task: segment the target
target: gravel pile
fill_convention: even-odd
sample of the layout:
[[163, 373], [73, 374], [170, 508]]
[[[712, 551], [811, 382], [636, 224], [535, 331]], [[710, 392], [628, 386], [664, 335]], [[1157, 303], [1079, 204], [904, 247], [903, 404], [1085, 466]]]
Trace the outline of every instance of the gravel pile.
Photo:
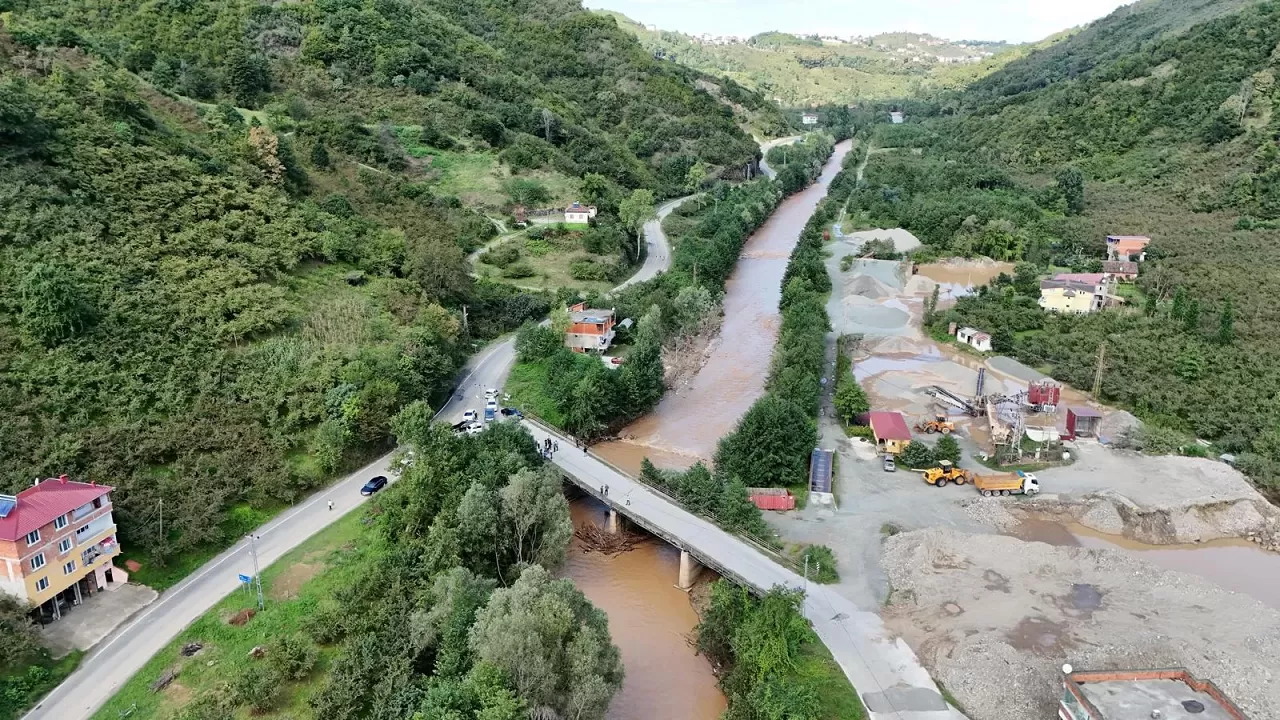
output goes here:
[[1051, 546], [1002, 536], [972, 535], [937, 528], [900, 534], [885, 541], [883, 563], [894, 592], [885, 614], [888, 624], [902, 633], [933, 674], [952, 692], [972, 720], [1019, 720], [1054, 716], [1060, 688], [1060, 666], [1066, 662], [1081, 670], [1183, 666], [1198, 676], [1213, 680], [1253, 718], [1280, 718], [1280, 613], [1242, 594], [1228, 592], [1199, 577], [1163, 570], [1120, 551]]

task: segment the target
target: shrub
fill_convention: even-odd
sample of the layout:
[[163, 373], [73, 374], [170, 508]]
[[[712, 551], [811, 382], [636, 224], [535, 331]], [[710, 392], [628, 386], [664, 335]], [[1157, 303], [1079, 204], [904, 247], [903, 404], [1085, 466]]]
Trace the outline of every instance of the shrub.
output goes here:
[[346, 613], [332, 607], [322, 607], [311, 614], [303, 621], [304, 629], [320, 644], [329, 645], [341, 640], [348, 632]]
[[590, 258], [582, 258], [571, 263], [570, 268], [570, 274], [574, 279], [588, 281], [602, 281], [608, 279], [609, 271], [609, 267]]
[[803, 567], [807, 563], [809, 578], [823, 584], [829, 584], [839, 582], [839, 577], [836, 567], [836, 560], [833, 552], [829, 547], [822, 545], [810, 545], [803, 548], [800, 554], [800, 563]]
[[271, 709], [279, 697], [282, 678], [269, 666], [254, 663], [233, 677], [229, 685], [229, 696], [232, 701], [241, 705], [246, 705], [256, 712], [263, 712]]
[[957, 441], [951, 435], [944, 435], [938, 441], [933, 450], [935, 459], [940, 460], [947, 460], [953, 463], [958, 463], [961, 458], [961, 450]]
[[934, 467], [937, 463], [933, 450], [922, 442], [911, 441], [899, 456], [898, 462], [908, 468], [919, 469]]
[[506, 243], [482, 253], [479, 258], [481, 262], [498, 267], [504, 268], [517, 261], [520, 257], [519, 249], [512, 243]]
[[273, 671], [281, 677], [290, 680], [300, 680], [306, 678], [314, 667], [317, 657], [317, 650], [311, 638], [303, 633], [283, 635], [268, 646], [268, 661]]
[[524, 261], [520, 261], [511, 264], [503, 271], [503, 276], [507, 278], [515, 279], [531, 277], [535, 275], [535, 271], [531, 265]]

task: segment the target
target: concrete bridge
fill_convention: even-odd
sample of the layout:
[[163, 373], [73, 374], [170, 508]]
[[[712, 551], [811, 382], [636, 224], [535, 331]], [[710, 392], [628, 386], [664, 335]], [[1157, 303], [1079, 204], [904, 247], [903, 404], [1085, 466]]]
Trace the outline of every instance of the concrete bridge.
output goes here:
[[931, 678], [904, 640], [892, 636], [875, 613], [862, 610], [832, 589], [806, 580], [744, 539], [724, 531], [709, 521], [686, 511], [666, 497], [573, 444], [572, 440], [528, 419], [523, 423], [540, 444], [549, 437], [559, 442], [560, 448], [552, 460], [569, 480], [610, 507], [610, 524], [615, 527], [620, 516], [682, 550], [678, 586], [688, 589], [696, 578], [700, 566], [707, 566], [735, 582], [761, 592], [778, 585], [805, 590], [804, 613], [859, 694], [872, 720], [964, 720], [964, 716], [945, 702]]

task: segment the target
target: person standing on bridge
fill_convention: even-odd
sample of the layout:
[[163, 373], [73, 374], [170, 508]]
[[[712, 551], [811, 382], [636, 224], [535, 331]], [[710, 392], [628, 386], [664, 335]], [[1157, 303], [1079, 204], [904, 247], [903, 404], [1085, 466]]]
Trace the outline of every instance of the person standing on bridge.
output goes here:
[[334, 504], [332, 500], [328, 500], [327, 504], [328, 506], [328, 510], [331, 511], [333, 510]]

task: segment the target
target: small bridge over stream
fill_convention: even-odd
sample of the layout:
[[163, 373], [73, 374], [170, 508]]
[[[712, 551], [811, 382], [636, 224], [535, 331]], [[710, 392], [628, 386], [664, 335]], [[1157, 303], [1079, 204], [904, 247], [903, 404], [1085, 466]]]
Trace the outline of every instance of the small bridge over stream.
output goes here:
[[[806, 582], [801, 576], [773, 559], [770, 552], [719, 528], [709, 520], [690, 513], [665, 496], [573, 444], [572, 440], [528, 419], [522, 423], [540, 444], [549, 437], [561, 444], [552, 461], [571, 482], [610, 507], [610, 525], [616, 524], [619, 515], [681, 550], [679, 587], [690, 588], [701, 566], [709, 567], [732, 581], [761, 593], [777, 585], [805, 590], [804, 614], [860, 695], [872, 720], [963, 720], [965, 716], [947, 705], [931, 678], [904, 640], [892, 637], [877, 614], [860, 609], [830, 587]], [[607, 497], [601, 489], [606, 485], [610, 488]]]

